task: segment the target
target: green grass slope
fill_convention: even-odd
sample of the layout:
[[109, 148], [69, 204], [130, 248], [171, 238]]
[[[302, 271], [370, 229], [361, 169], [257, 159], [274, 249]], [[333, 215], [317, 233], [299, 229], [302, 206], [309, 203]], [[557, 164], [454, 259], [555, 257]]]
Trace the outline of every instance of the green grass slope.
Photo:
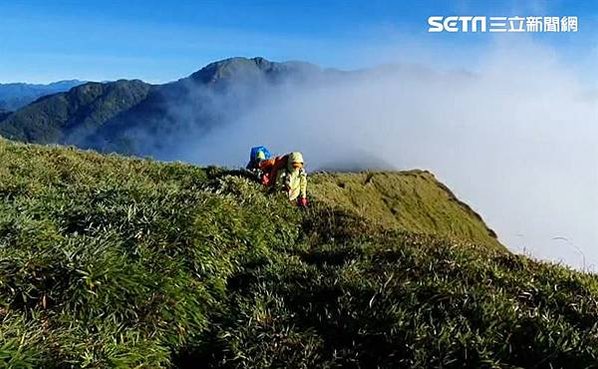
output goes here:
[[319, 174], [312, 178], [312, 195], [319, 201], [329, 207], [340, 209], [356, 214], [367, 219], [371, 222], [389, 228], [396, 228], [415, 233], [429, 233], [459, 240], [504, 249], [496, 239], [496, 234], [486, 226], [480, 216], [465, 204], [459, 201], [449, 189], [437, 180], [430, 172], [417, 170], [397, 173], [375, 172], [331, 174]]
[[[277, 368], [591, 368], [598, 362], [598, 278], [512, 254], [502, 248], [476, 215], [425, 172], [328, 175], [313, 175], [310, 190], [315, 203], [306, 212], [289, 205], [282, 196], [270, 195], [240, 172], [101, 155], [69, 149], [0, 142], [0, 368]], [[360, 202], [362, 194], [370, 209]]]

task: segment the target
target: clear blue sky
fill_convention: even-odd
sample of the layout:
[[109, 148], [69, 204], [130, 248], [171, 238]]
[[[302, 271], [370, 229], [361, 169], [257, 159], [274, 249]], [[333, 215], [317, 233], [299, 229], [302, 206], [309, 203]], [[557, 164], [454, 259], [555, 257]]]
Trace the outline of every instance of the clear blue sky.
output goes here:
[[589, 65], [598, 60], [597, 35], [598, 1], [420, 1], [381, 0], [357, 1], [269, 1], [105, 0], [42, 0], [36, 1], [0, 0], [0, 83], [20, 81], [45, 82], [63, 79], [110, 80], [121, 78], [138, 78], [151, 82], [164, 82], [184, 77], [212, 61], [233, 56], [262, 56], [274, 60], [306, 60], [323, 66], [350, 69], [397, 61], [438, 63], [448, 67], [467, 67], [471, 60], [498, 37], [530, 37], [521, 35], [463, 34], [427, 34], [427, 17], [431, 15], [577, 15], [580, 20], [580, 32], [576, 34], [539, 34], [534, 37], [557, 48], [565, 58]]

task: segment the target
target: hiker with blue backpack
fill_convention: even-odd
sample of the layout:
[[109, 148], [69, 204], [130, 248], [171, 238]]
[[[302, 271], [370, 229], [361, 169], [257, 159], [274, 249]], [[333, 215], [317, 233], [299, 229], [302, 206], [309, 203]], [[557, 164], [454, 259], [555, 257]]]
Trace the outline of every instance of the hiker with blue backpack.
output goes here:
[[307, 187], [307, 174], [304, 168], [304, 162], [303, 155], [299, 152], [293, 152], [282, 156], [272, 157], [267, 148], [261, 146], [252, 148], [249, 162], [246, 168], [256, 173], [258, 179], [264, 186], [276, 189], [278, 188], [286, 192], [290, 201], [296, 201], [299, 207], [308, 207], [308, 202], [306, 193]]
[[253, 171], [258, 170], [259, 163], [263, 160], [270, 159], [272, 156], [270, 152], [266, 147], [262, 146], [258, 146], [252, 148], [250, 152], [250, 159], [248, 165], [247, 163], [246, 169]]

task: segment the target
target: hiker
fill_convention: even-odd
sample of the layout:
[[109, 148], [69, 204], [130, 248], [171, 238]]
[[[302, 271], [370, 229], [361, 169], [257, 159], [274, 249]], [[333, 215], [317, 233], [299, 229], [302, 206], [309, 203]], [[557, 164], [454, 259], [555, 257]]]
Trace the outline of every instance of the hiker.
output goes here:
[[257, 164], [259, 170], [263, 173], [261, 177], [261, 183], [266, 186], [273, 188], [282, 187], [288, 195], [290, 201], [297, 201], [297, 205], [301, 207], [307, 207], [308, 203], [306, 194], [307, 184], [307, 175], [304, 166], [304, 160], [301, 152], [293, 152], [286, 155], [263, 160]]
[[259, 169], [259, 163], [263, 160], [270, 159], [271, 155], [270, 151], [264, 146], [256, 146], [251, 149], [250, 154], [250, 159], [246, 167], [249, 170], [254, 171]]

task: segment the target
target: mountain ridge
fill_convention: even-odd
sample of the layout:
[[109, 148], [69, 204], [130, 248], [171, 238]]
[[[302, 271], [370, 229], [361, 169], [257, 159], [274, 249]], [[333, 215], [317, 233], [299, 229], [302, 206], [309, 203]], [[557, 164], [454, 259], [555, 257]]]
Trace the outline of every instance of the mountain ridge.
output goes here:
[[0, 83], [0, 109], [11, 110], [13, 111], [25, 106], [41, 97], [55, 93], [67, 91], [86, 82], [74, 79], [72, 80], [65, 80], [54, 82], [47, 84], [37, 84], [17, 82], [13, 83]]
[[[109, 90], [119, 83], [122, 94], [97, 96], [104, 104], [93, 104], [94, 95], [90, 90], [89, 83], [78, 86], [69, 91], [44, 97], [0, 120], [0, 135], [10, 139], [34, 143], [58, 143], [109, 152], [142, 155], [151, 155], [179, 139], [173, 132], [182, 137], [191, 132], [200, 135], [241, 115], [275, 86], [288, 82], [296, 84], [334, 74], [331, 70], [325, 71], [312, 64], [300, 62], [272, 62], [260, 57], [250, 59], [237, 57], [211, 63], [188, 76], [175, 81], [159, 85], [151, 85], [139, 80], [123, 80], [106, 83], [90, 82], [94, 86], [106, 86], [96, 89]], [[75, 105], [81, 109], [72, 109]]]

